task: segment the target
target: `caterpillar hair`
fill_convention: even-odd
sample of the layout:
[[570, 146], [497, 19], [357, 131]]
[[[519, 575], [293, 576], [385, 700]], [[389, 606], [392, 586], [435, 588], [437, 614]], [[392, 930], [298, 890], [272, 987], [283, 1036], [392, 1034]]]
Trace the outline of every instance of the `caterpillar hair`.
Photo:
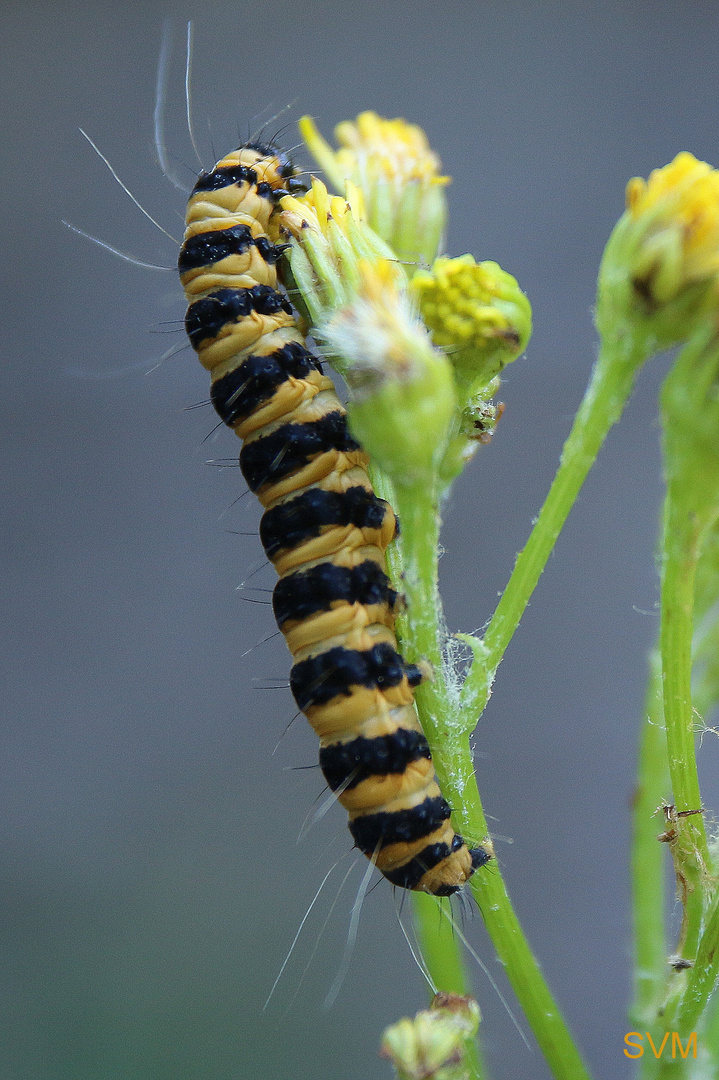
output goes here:
[[291, 160], [272, 145], [249, 141], [219, 161], [210, 172], [202, 172], [190, 196], [178, 266], [188, 303], [185, 325], [191, 343], [211, 377], [211, 400], [222, 421], [243, 440], [239, 461], [245, 480], [264, 508], [259, 531], [264, 550], [280, 576], [273, 593], [274, 614], [294, 659], [289, 682], [295, 699], [320, 739], [320, 764], [328, 784], [346, 810], [354, 843], [394, 885], [445, 897], [454, 893], [491, 857], [482, 847], [471, 850], [450, 824], [450, 808], [438, 787], [429, 747], [416, 715], [412, 691], [423, 676], [399, 654], [393, 628], [402, 602], [386, 574], [385, 551], [397, 531], [391, 507], [374, 494], [367, 472], [368, 457], [349, 431], [345, 411], [318, 359], [307, 349], [286, 295], [278, 289], [278, 263], [282, 256], [278, 206], [280, 197], [303, 189]]

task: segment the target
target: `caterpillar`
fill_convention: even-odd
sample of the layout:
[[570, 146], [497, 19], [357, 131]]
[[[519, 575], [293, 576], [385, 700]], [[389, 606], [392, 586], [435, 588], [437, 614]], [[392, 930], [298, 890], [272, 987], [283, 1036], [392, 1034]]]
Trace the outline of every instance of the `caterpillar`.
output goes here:
[[319, 361], [307, 348], [286, 295], [278, 290], [278, 263], [286, 246], [280, 242], [279, 201], [285, 194], [305, 190], [290, 159], [275, 147], [251, 140], [201, 173], [190, 195], [178, 267], [188, 304], [185, 325], [189, 340], [211, 377], [211, 400], [221, 420], [243, 440], [239, 461], [244, 478], [264, 508], [259, 531], [264, 550], [280, 576], [273, 593], [273, 612], [294, 659], [289, 682], [296, 702], [320, 738], [320, 765], [330, 789], [348, 812], [352, 840], [393, 885], [443, 896], [454, 894], [491, 856], [481, 848], [471, 850], [450, 825], [450, 809], [437, 784], [429, 747], [416, 715], [412, 690], [423, 678], [418, 667], [405, 662], [398, 651], [393, 626], [402, 601], [387, 577], [384, 551], [396, 534], [396, 519], [389, 505], [374, 494], [367, 472], [368, 457], [348, 429], [346, 413]]

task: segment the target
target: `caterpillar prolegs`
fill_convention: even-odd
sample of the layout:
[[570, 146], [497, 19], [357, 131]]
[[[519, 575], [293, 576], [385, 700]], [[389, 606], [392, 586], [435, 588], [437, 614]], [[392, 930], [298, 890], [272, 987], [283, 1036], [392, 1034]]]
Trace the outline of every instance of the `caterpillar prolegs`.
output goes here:
[[480, 848], [471, 851], [450, 824], [450, 809], [437, 784], [430, 751], [414, 710], [413, 689], [422, 679], [418, 668], [400, 657], [393, 629], [400, 601], [385, 571], [385, 549], [396, 534], [396, 521], [390, 506], [374, 494], [367, 472], [368, 458], [348, 430], [346, 413], [316, 357], [307, 349], [286, 296], [278, 291], [277, 263], [281, 256], [278, 204], [281, 197], [300, 188], [292, 162], [274, 147], [251, 141], [220, 160], [210, 172], [201, 174], [190, 196], [178, 269], [188, 302], [185, 328], [203, 366], [212, 373], [211, 399], [221, 419], [243, 440], [239, 463], [246, 481], [265, 509], [259, 530], [262, 543], [279, 576], [273, 597], [274, 613], [294, 659], [289, 682], [296, 701], [320, 739], [320, 765], [329, 786], [349, 814], [349, 827], [356, 845], [394, 885], [446, 897], [457, 891], [490, 856]]

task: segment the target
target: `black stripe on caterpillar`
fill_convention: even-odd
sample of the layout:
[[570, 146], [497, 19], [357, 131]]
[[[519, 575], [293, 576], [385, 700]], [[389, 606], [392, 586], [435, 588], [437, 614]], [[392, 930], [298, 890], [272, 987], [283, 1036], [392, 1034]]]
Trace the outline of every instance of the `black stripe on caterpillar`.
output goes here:
[[280, 576], [274, 592], [274, 614], [294, 658], [289, 682], [296, 701], [320, 738], [320, 764], [329, 786], [350, 815], [349, 827], [356, 845], [397, 886], [443, 896], [454, 894], [490, 856], [481, 848], [470, 850], [450, 824], [450, 809], [437, 784], [430, 751], [416, 715], [412, 689], [422, 680], [418, 667], [406, 663], [398, 652], [393, 626], [402, 602], [387, 577], [384, 551], [397, 532], [391, 507], [375, 495], [367, 474], [367, 456], [348, 430], [346, 413], [320, 363], [305, 346], [286, 296], [278, 290], [277, 264], [283, 251], [277, 211], [279, 198], [300, 188], [293, 163], [273, 146], [251, 142], [226, 156], [198, 179], [188, 202], [185, 235], [178, 266], [188, 302], [186, 325], [189, 340], [212, 377], [211, 399], [221, 419], [243, 440], [239, 463], [247, 483], [265, 508], [260, 527], [261, 542]]

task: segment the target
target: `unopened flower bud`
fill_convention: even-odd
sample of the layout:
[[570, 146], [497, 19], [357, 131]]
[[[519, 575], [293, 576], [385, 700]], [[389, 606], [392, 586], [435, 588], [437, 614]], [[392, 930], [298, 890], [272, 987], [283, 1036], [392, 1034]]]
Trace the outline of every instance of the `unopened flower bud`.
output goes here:
[[681, 152], [671, 163], [652, 172], [647, 180], [636, 177], [627, 184], [626, 207], [605, 249], [599, 280], [597, 310], [597, 326], [602, 334], [611, 333], [619, 326], [641, 326], [654, 349], [666, 348], [689, 337], [712, 282], [719, 270], [719, 172], [687, 152]]
[[335, 151], [323, 138], [310, 117], [302, 117], [300, 131], [310, 151], [338, 191], [343, 191], [348, 179], [364, 192], [368, 222], [377, 234], [388, 243], [398, 258], [411, 264], [430, 264], [438, 252], [446, 224], [447, 210], [444, 189], [450, 178], [440, 174], [441, 163], [437, 155], [432, 152], [422, 129], [401, 119], [387, 120], [369, 111], [359, 114], [355, 122], [346, 121], [336, 126], [335, 135], [341, 147]]
[[531, 305], [514, 278], [492, 261], [477, 263], [472, 255], [467, 254], [456, 258], [438, 258], [429, 271], [417, 271], [411, 283], [411, 291], [418, 299], [421, 315], [431, 332], [434, 343], [446, 351], [456, 373], [461, 397], [475, 394], [490, 383], [504, 366], [523, 352], [531, 335]]
[[314, 326], [327, 321], [337, 309], [351, 302], [360, 284], [359, 262], [389, 261], [393, 279], [404, 285], [406, 275], [388, 247], [373, 231], [364, 219], [364, 207], [362, 193], [352, 185], [348, 185], [347, 197], [331, 196], [322, 182], [314, 178], [309, 192], [302, 197], [286, 196], [282, 199], [281, 227], [291, 242], [289, 261], [292, 277]]
[[391, 1060], [399, 1080], [464, 1080], [468, 1075], [465, 1059], [466, 1046], [478, 1030], [480, 1015], [478, 1004], [471, 998], [440, 994], [435, 997], [431, 1009], [418, 1012], [413, 1019], [405, 1018], [385, 1030], [380, 1055]]
[[456, 415], [456, 399], [452, 369], [446, 357], [433, 347], [426, 328], [413, 310], [405, 291], [398, 287], [394, 267], [391, 263], [376, 261], [372, 263], [360, 263], [361, 285], [354, 300], [318, 328], [332, 353], [345, 358], [344, 373], [352, 393], [348, 409], [353, 430], [370, 454], [395, 483], [406, 486], [417, 483], [434, 484]]

